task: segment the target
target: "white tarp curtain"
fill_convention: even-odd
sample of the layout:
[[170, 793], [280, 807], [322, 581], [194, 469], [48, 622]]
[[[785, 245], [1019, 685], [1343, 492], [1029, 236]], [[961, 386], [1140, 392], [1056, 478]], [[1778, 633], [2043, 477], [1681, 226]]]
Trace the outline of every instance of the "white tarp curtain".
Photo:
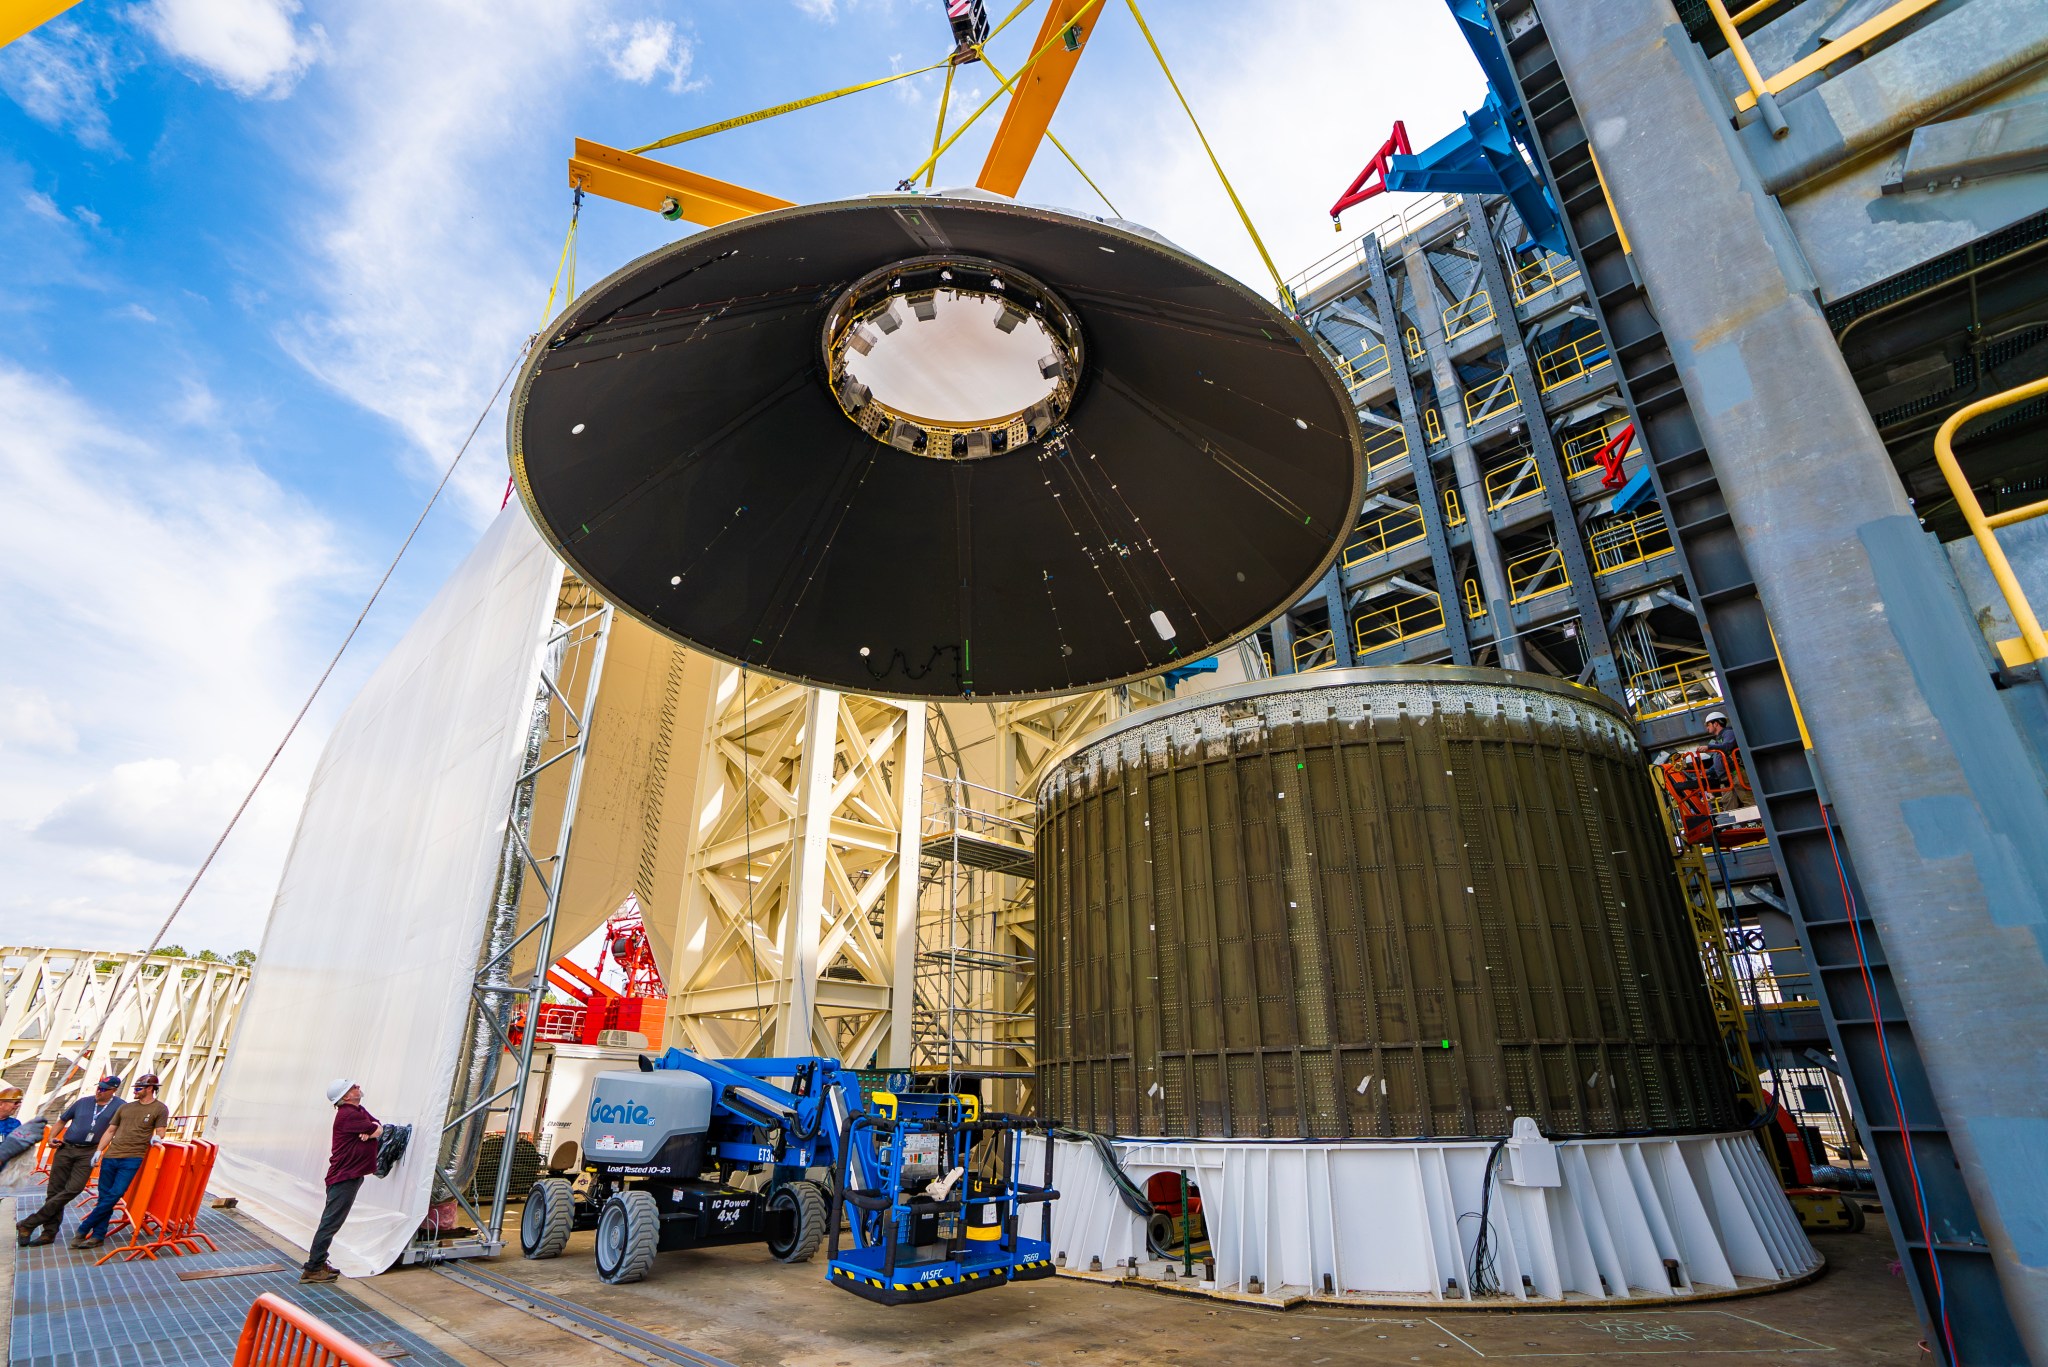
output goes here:
[[334, 1077], [358, 1079], [368, 1108], [381, 1120], [416, 1126], [407, 1157], [388, 1178], [367, 1180], [329, 1258], [347, 1275], [374, 1275], [392, 1264], [423, 1219], [464, 1032], [469, 990], [539, 680], [542, 646], [553, 620], [563, 572], [520, 508], [507, 508], [348, 707], [319, 761], [277, 894], [217, 1097], [210, 1137], [222, 1144], [213, 1180], [267, 1226], [302, 1246], [309, 1243], [323, 1206], [333, 1113], [323, 1093]]

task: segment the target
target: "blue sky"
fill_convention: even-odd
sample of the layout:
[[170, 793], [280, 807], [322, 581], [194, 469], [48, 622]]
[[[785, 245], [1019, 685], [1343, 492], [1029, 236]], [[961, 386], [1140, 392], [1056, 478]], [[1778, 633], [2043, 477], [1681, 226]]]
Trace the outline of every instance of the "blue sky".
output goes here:
[[[91, 0], [0, 53], [0, 703], [0, 942], [118, 948], [146, 942], [278, 738], [448, 460], [540, 316], [570, 210], [564, 163], [575, 135], [626, 147], [730, 115], [937, 60], [950, 46], [940, 0]], [[1339, 246], [1324, 212], [1398, 117], [1420, 146], [1481, 99], [1481, 79], [1437, 0], [1149, 0], [1145, 13], [1284, 274]], [[501, 412], [494, 412], [369, 625], [169, 939], [224, 951], [256, 944], [318, 747], [341, 707], [498, 508], [506, 478]], [[1054, 128], [1118, 208], [1264, 290], [1271, 287], [1121, 0], [1110, 0]], [[935, 73], [665, 152], [681, 164], [802, 202], [888, 190], [929, 151], [941, 80]], [[582, 219], [580, 276], [586, 284], [688, 229], [628, 207], [593, 200]], [[1046, 147], [1021, 197], [1102, 212], [1095, 195]], [[972, 183], [999, 106], [941, 163], [940, 185]], [[1021, 64], [1037, 28], [1037, 3], [991, 49], [1008, 71]], [[955, 122], [995, 86], [972, 66], [955, 82]]]

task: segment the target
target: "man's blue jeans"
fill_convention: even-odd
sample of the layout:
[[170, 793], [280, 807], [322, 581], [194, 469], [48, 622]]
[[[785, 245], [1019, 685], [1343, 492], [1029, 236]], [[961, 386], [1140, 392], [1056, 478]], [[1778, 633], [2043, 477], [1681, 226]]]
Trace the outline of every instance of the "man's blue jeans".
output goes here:
[[142, 1157], [128, 1158], [102, 1158], [99, 1170], [99, 1192], [97, 1204], [77, 1230], [78, 1237], [104, 1238], [114, 1209], [145, 1161]]

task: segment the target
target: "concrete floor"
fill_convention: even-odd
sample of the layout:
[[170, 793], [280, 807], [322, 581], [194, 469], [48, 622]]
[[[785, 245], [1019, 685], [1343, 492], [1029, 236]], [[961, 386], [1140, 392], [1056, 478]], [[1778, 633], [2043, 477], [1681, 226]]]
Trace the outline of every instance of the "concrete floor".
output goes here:
[[[1813, 1358], [1841, 1364], [1915, 1363], [1923, 1357], [1905, 1286], [1887, 1267], [1894, 1255], [1881, 1218], [1873, 1215], [1864, 1234], [1817, 1237], [1830, 1269], [1809, 1285], [1770, 1295], [1637, 1313], [1344, 1311], [1307, 1307], [1282, 1312], [1226, 1306], [1135, 1289], [1058, 1278], [928, 1305], [884, 1309], [826, 1286], [821, 1263], [782, 1267], [757, 1249], [735, 1248], [663, 1255], [647, 1282], [609, 1288], [594, 1275], [588, 1234], [577, 1235], [561, 1260], [537, 1263], [506, 1256], [489, 1265], [492, 1272], [580, 1303], [742, 1367], [861, 1367], [972, 1363], [1051, 1367], [1056, 1363], [1245, 1367], [1263, 1364], [1446, 1364], [1485, 1356], [1572, 1362], [1652, 1356], [1734, 1363]], [[413, 1269], [350, 1285], [390, 1313], [415, 1317], [434, 1331], [431, 1341], [467, 1363], [546, 1362], [555, 1367], [617, 1367], [622, 1357], [430, 1269]]]

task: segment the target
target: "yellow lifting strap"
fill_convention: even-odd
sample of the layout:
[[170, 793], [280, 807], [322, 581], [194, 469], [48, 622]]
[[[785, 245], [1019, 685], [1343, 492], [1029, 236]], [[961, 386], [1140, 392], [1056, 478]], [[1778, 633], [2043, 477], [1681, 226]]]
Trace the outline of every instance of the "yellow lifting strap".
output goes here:
[[564, 310], [573, 302], [576, 294], [575, 283], [577, 236], [584, 193], [580, 188], [575, 191], [574, 208], [555, 276], [551, 281], [542, 319], [542, 330], [555, 315], [555, 304], [558, 288], [567, 285], [562, 297]]
[[[946, 67], [949, 84], [955, 54], [949, 54], [946, 58], [929, 65], [725, 119], [627, 150], [636, 155], [670, 147], [814, 106]], [[1029, 6], [1034, 0], [1021, 1], [990, 35], [991, 39]]]
[[[947, 150], [1012, 86], [1005, 80], [944, 143], [899, 184], [907, 188], [929, 172], [943, 153]], [[1056, 32], [1048, 37], [1031, 55], [1019, 72], [1019, 80], [1028, 72], [1034, 63], [1057, 42], [1061, 41], [1063, 34]], [[1089, 4], [1075, 15], [1075, 23], [1102, 4], [1102, 0], [1089, 0]], [[1021, 5], [1004, 21], [1005, 25], [1026, 7]], [[996, 74], [991, 66], [991, 74]]]
[[931, 187], [935, 181], [938, 151], [943, 138], [955, 68], [950, 61], [947, 67], [933, 140], [933, 155], [926, 174], [926, 187]]
[[[1117, 218], [1123, 217], [1113, 203], [1048, 127], [1045, 136]], [[984, 51], [978, 48], [983, 62], [1002, 84], [1003, 88], [1012, 92], [1013, 100], [1015, 96], [1014, 83], [999, 70]]]
[[1274, 282], [1280, 303], [1292, 312], [1295, 306], [1293, 298], [1270, 256], [1249, 215], [1231, 184], [1184, 95], [1135, 0], [1125, 0], [1128, 6], [1183, 109], [1187, 114], [1220, 181]]
[[628, 149], [637, 155], [670, 147], [875, 88], [900, 80], [923, 74], [950, 65], [951, 55], [946, 59], [921, 68], [892, 74], [888, 76], [737, 116], [673, 135], [648, 144]]

